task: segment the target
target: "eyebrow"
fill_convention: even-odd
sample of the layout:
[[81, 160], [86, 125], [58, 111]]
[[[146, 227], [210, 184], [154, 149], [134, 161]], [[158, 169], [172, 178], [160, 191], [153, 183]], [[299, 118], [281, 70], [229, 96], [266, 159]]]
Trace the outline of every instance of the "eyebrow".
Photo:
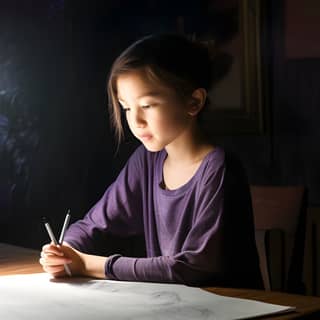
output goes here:
[[[154, 91], [149, 91], [151, 92], [147, 92], [142, 95], [136, 98], [139, 99], [147, 97], [158, 97], [162, 95], [160, 92]], [[125, 100], [124, 100], [119, 96], [118, 95], [118, 100], [121, 101], [125, 102]]]

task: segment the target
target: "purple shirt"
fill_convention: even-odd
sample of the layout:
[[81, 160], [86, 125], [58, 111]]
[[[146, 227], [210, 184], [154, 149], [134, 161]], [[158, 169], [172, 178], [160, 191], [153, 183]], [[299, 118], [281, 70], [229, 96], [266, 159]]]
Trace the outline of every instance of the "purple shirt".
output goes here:
[[[226, 174], [228, 170], [225, 159], [225, 152], [218, 147], [207, 155], [192, 178], [180, 188], [173, 190], [162, 189], [163, 164], [167, 154], [165, 150], [158, 152], [150, 152], [140, 145], [132, 155], [114, 183], [106, 191], [102, 198], [87, 214], [83, 219], [71, 225], [64, 240], [81, 251], [92, 252], [95, 245], [95, 239], [100, 233], [124, 237], [144, 234], [147, 258], [126, 257], [116, 254], [108, 259], [106, 265], [106, 276], [110, 279], [137, 281], [174, 282], [195, 285], [207, 284], [253, 287], [260, 287], [258, 260], [254, 241], [251, 205], [243, 211], [240, 203], [234, 205], [225, 205]], [[238, 184], [231, 182], [231, 190], [236, 189]]]

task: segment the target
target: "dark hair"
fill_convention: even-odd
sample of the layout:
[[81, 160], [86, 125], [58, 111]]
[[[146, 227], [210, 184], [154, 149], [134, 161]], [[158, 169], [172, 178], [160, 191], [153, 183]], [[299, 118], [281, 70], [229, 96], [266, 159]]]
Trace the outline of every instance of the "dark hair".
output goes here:
[[114, 62], [111, 68], [108, 83], [109, 111], [111, 123], [115, 130], [117, 141], [120, 142], [123, 136], [123, 130], [121, 120], [121, 111], [117, 95], [117, 80], [120, 75], [139, 69], [144, 68], [149, 78], [157, 81], [168, 87], [174, 88], [179, 95], [183, 98], [188, 97], [197, 88], [209, 89], [211, 85], [211, 65], [209, 53], [207, 47], [200, 43], [190, 40], [184, 36], [177, 34], [159, 34], [145, 37], [129, 46]]

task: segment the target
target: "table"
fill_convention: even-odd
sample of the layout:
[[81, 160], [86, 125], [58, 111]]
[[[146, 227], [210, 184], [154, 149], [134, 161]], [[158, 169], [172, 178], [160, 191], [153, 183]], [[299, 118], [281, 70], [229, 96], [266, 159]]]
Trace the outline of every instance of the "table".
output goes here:
[[[203, 288], [203, 289], [221, 295], [239, 298], [250, 299], [271, 303], [285, 305], [295, 306], [297, 310], [286, 314], [262, 317], [259, 319], [270, 319], [274, 320], [291, 319], [320, 319], [320, 297], [305, 296], [269, 291], [246, 289], [225, 288], [217, 287]], [[38, 261], [40, 257], [40, 252], [35, 250], [0, 243], [0, 275], [9, 275], [20, 274], [39, 273], [43, 271]]]
[[17, 246], [0, 243], [0, 276], [5, 275], [24, 274], [37, 273], [44, 272], [39, 262], [40, 256], [40, 252], [36, 250], [19, 247]]

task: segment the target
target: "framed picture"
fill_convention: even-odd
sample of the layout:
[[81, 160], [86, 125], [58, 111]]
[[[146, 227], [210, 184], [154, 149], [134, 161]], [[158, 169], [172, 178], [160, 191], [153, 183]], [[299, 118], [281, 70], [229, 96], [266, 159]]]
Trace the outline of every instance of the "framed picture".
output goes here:
[[208, 130], [215, 134], [227, 135], [238, 134], [259, 134], [264, 132], [264, 98], [266, 89], [265, 75], [262, 66], [263, 28], [261, 0], [250, 1], [246, 0], [207, 0], [207, 14], [201, 18], [201, 27], [194, 21], [188, 24], [188, 18], [180, 17], [178, 27], [180, 31], [197, 40], [204, 42], [208, 45], [213, 58], [213, 63], [212, 67], [216, 78], [214, 84], [208, 93], [210, 104], [209, 110], [206, 114], [206, 121], [209, 125]]

